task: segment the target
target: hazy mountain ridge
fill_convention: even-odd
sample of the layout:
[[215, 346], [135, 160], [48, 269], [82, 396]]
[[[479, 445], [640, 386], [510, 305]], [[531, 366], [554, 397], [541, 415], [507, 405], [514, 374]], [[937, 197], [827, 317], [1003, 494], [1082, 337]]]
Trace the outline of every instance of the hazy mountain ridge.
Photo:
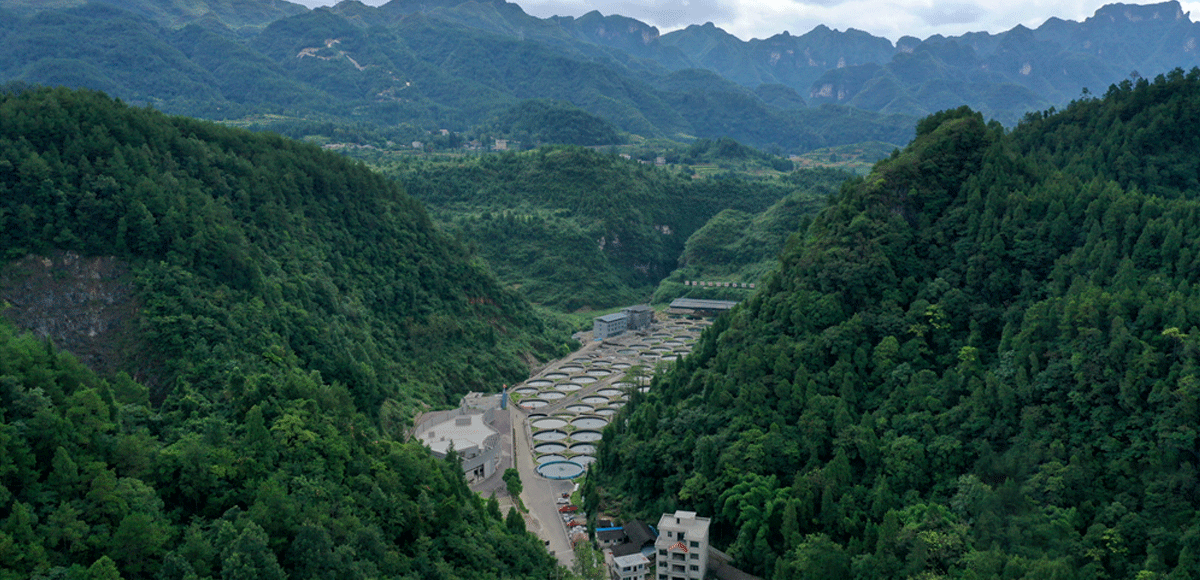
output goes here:
[[[791, 152], [874, 139], [901, 144], [911, 137], [910, 125], [920, 116], [965, 104], [1011, 126], [1028, 112], [1064, 105], [1088, 89], [1099, 91], [1124, 79], [1195, 66], [1200, 30], [1174, 1], [1147, 6], [1109, 4], [1081, 23], [1053, 18], [1035, 30], [1019, 26], [1003, 33], [971, 33], [957, 37], [901, 38], [897, 43], [857, 30], [836, 31], [822, 25], [798, 36], [784, 32], [769, 38], [743, 41], [708, 23], [662, 34], [654, 27], [628, 17], [591, 12], [579, 17], [536, 18], [505, 1], [394, 1], [376, 8], [352, 0], [310, 11], [282, 1], [248, 8], [232, 0], [182, 4], [171, 0], [107, 0], [90, 4], [67, 0], [41, 8], [22, 0], [2, 0], [0, 8], [16, 15], [1, 34], [0, 78], [95, 88], [174, 112], [223, 120], [265, 114], [284, 116], [264, 126], [299, 136], [312, 132], [296, 125], [353, 124], [401, 144], [422, 139], [426, 131], [445, 128], [487, 137], [479, 128], [527, 99], [555, 99], [602, 118], [633, 137], [680, 139], [731, 137], [761, 148], [778, 147]], [[673, 77], [692, 69], [708, 69], [723, 78], [705, 85], [673, 86]], [[865, 115], [830, 104], [878, 114]]]
[[[634, 54], [655, 59], [655, 44], [679, 48], [691, 66], [708, 68], [735, 82], [752, 87], [768, 82], [788, 85], [813, 103], [839, 102], [874, 111], [921, 115], [966, 104], [1011, 125], [1027, 111], [1062, 105], [1079, 96], [1083, 87], [1098, 92], [1138, 71], [1151, 76], [1200, 64], [1200, 23], [1192, 22], [1176, 1], [1148, 5], [1109, 4], [1081, 23], [1053, 18], [1034, 30], [1021, 26], [996, 34], [982, 32], [953, 37], [933, 36], [923, 41], [907, 36], [894, 43], [858, 30], [834, 31], [822, 25], [798, 37], [785, 32], [765, 39], [742, 41], [711, 24], [695, 25], [657, 37]], [[672, 69], [688, 65], [663, 60], [659, 62]], [[629, 42], [613, 42], [614, 46], [629, 47]], [[592, 40], [603, 43], [609, 37], [597, 36]]]

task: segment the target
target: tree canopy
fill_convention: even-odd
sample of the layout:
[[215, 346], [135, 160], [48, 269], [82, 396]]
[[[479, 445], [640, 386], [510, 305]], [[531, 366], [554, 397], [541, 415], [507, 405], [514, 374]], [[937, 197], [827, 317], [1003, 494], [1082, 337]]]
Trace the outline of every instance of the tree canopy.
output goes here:
[[713, 516], [712, 538], [744, 569], [768, 578], [1192, 578], [1200, 574], [1197, 386], [1200, 357], [1200, 189], [1195, 158], [1200, 132], [1191, 130], [1200, 98], [1200, 69], [1113, 87], [1104, 98], [1077, 101], [1063, 111], [1033, 114], [1011, 132], [963, 107], [923, 119], [912, 144], [877, 165], [871, 175], [848, 182], [803, 234], [791, 239], [775, 271], [754, 295], [707, 330], [691, 354], [623, 410], [606, 431], [598, 453], [596, 485], [612, 505], [646, 517], [678, 508]]
[[[5, 313], [31, 311], [47, 319], [51, 304], [20, 281], [40, 277], [73, 283], [63, 261], [120, 261], [132, 293], [132, 311], [106, 309], [113, 297], [97, 285], [78, 291], [100, 319], [131, 329], [116, 349], [117, 369], [99, 376], [56, 347], [53, 338], [22, 334], [0, 319], [0, 578], [230, 579], [235, 578], [546, 578], [557, 566], [534, 536], [506, 525], [497, 505], [469, 491], [459, 464], [435, 459], [418, 443], [405, 442], [410, 417], [423, 406], [444, 405], [469, 389], [488, 390], [528, 376], [528, 360], [567, 352], [569, 339], [473, 262], [463, 247], [434, 229], [422, 207], [393, 182], [343, 157], [273, 135], [258, 134], [131, 107], [94, 92], [36, 88], [0, 93], [0, 247], [4, 250]], [[66, 326], [92, 324], [77, 312]]]

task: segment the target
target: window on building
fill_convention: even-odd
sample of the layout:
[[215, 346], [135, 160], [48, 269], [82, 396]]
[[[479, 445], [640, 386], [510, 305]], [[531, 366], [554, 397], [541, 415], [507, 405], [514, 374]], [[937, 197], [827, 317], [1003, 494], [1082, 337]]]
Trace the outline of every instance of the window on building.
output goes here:
[[690, 559], [697, 560], [699, 559], [699, 555], [697, 552], [693, 552], [689, 554]]
[[693, 571], [698, 571], [699, 569], [698, 565], [691, 565], [690, 568]]
[[664, 549], [659, 549], [658, 552], [660, 556], [665, 556], [667, 555], [667, 551]]
[[693, 548], [698, 548], [699, 546], [699, 542], [695, 541], [690, 541], [689, 545]]

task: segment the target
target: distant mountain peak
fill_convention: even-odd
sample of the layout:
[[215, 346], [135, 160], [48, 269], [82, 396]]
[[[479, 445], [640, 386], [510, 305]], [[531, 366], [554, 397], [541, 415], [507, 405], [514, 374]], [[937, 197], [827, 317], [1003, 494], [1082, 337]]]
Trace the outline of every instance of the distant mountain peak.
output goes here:
[[1167, 2], [1143, 5], [1118, 3], [1104, 5], [1095, 12], [1093, 18], [1106, 18], [1112, 21], [1140, 22], [1150, 20], [1173, 21], [1188, 18], [1189, 13], [1184, 12], [1179, 2], [1172, 0]]

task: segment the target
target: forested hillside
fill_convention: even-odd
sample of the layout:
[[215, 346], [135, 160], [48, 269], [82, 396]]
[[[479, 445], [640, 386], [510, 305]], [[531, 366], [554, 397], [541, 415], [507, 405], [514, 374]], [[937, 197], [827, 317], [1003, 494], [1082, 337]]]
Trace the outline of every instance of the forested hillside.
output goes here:
[[788, 239], [798, 231], [803, 231], [816, 213], [827, 204], [828, 198], [836, 193], [841, 183], [853, 177], [849, 173], [828, 169], [798, 170], [783, 177], [782, 182], [788, 193], [760, 214], [727, 208], [711, 218], [688, 238], [675, 271], [657, 285], [653, 303], [665, 303], [682, 296], [694, 298], [740, 300], [748, 295], [747, 290], [740, 288], [687, 286], [686, 281], [706, 281], [756, 284], [773, 269]]
[[921, 120], [914, 143], [848, 185], [782, 255], [778, 271], [748, 300], [704, 334], [693, 353], [622, 411], [605, 434], [593, 481], [614, 508], [648, 516], [680, 507], [713, 516], [712, 538], [750, 572], [770, 578], [1200, 578], [1198, 382], [1200, 366], [1200, 164], [1194, 154], [1199, 145], [1200, 69], [1112, 87], [1103, 98], [1078, 101], [1059, 114], [1033, 114], [1010, 133], [967, 109], [950, 110]]
[[565, 333], [545, 324], [527, 304], [476, 266], [462, 247], [435, 230], [421, 206], [392, 182], [358, 164], [308, 145], [130, 107], [97, 93], [40, 89], [0, 94], [0, 248], [4, 250], [5, 316], [30, 321], [36, 330], [96, 323], [78, 311], [54, 318], [54, 296], [23, 291], [22, 279], [59, 278], [64, 286], [80, 282], [59, 263], [102, 259], [124, 265], [124, 283], [132, 288], [132, 313], [98, 285], [73, 293], [98, 316], [131, 330], [109, 355], [122, 369], [100, 377], [54, 346], [55, 339], [20, 334], [4, 321], [0, 336], [0, 577], [206, 578], [547, 577], [556, 564], [518, 522], [506, 526], [496, 505], [469, 492], [456, 462], [435, 462], [419, 444], [402, 443], [408, 417], [421, 406], [446, 404], [468, 389], [490, 389], [528, 376], [528, 360], [566, 353]]
[[503, 282], [514, 287], [531, 301], [559, 311], [606, 308], [648, 301], [658, 283], [676, 268], [688, 237], [724, 208], [756, 214], [797, 189], [785, 179], [753, 180], [734, 178], [698, 179], [603, 152], [576, 147], [544, 147], [533, 151], [476, 157], [446, 162], [379, 162], [384, 171], [400, 180], [414, 197], [422, 201], [446, 230], [474, 248]]

